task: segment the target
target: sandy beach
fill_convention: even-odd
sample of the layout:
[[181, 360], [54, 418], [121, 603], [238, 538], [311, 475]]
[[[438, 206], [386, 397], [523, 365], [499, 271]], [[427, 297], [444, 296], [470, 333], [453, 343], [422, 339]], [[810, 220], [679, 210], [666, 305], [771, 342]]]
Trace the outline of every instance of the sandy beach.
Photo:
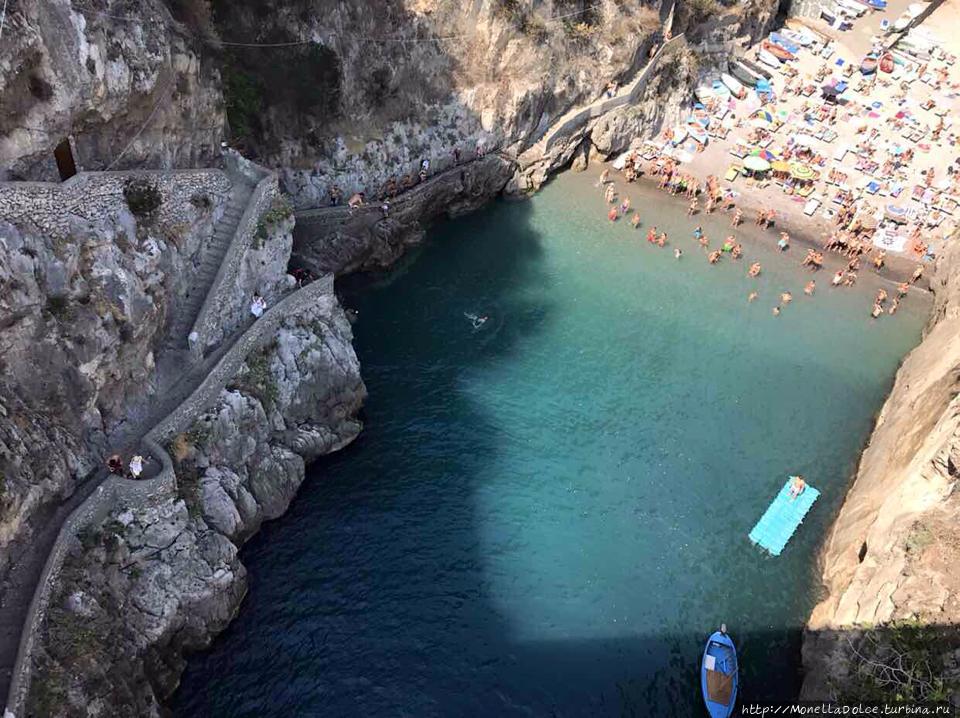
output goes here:
[[[776, 211], [775, 224], [762, 235], [776, 241], [785, 230], [795, 245], [820, 249], [836, 233], [846, 242], [848, 227], [867, 226], [845, 246], [861, 248], [861, 274], [873, 270], [872, 258], [884, 251], [885, 265], [879, 276], [894, 282], [908, 280], [919, 264], [929, 264], [955, 232], [960, 200], [958, 137], [951, 116], [960, 111], [960, 76], [955, 54], [960, 52], [960, 41], [943, 30], [960, 22], [960, 3], [950, 0], [941, 5], [914, 31], [932, 48], [928, 56], [902, 38], [889, 57], [896, 59], [891, 72], [861, 72], [861, 63], [868, 52], [883, 58], [896, 37], [882, 34], [881, 23], [894, 23], [911, 3], [897, 0], [881, 11], [869, 10], [846, 31], [840, 31], [819, 20], [790, 20], [789, 26], [815, 41], [804, 46], [791, 42], [792, 58], [774, 67], [758, 62], [770, 75], [771, 97], [747, 87], [744, 97], [735, 100], [713, 75], [702, 79], [689, 122], [707, 123], [709, 141], [691, 136], [677, 142], [687, 127], [672, 128], [656, 140], [679, 174], [691, 176], [702, 182], [713, 175], [721, 193], [732, 193], [745, 225], [751, 225], [760, 209]], [[776, 159], [781, 167], [800, 164], [815, 179], [798, 183], [790, 172], [744, 172], [744, 159], [760, 153], [770, 166]], [[824, 252], [824, 269], [844, 268], [849, 258], [837, 252]], [[846, 82], [835, 104], [828, 103], [821, 86]], [[633, 145], [646, 157], [638, 166], [648, 177], [652, 166], [649, 143]], [[855, 221], [838, 222], [836, 213], [846, 207]], [[763, 42], [745, 54], [756, 63]], [[891, 211], [904, 212], [897, 224], [888, 219]], [[716, 88], [716, 97], [708, 99], [701, 89]], [[612, 176], [622, 187], [624, 176]], [[731, 178], [731, 167], [740, 170]]]

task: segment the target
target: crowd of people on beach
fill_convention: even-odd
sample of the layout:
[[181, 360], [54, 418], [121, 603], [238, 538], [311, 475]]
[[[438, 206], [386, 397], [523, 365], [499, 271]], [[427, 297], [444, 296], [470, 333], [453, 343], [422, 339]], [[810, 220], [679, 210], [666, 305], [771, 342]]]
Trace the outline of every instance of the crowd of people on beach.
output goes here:
[[[656, 178], [658, 189], [690, 199], [686, 216], [691, 218], [700, 213], [711, 214], [718, 212], [731, 214], [730, 226], [735, 229], [743, 222], [744, 214], [731, 191], [722, 189], [715, 176], [709, 175], [704, 182], [688, 172], [683, 172], [671, 158], [653, 158], [646, 168], [639, 154], [634, 152], [628, 155], [624, 164], [623, 176], [628, 184], [645, 175]], [[885, 252], [881, 250], [874, 253], [872, 245], [858, 239], [858, 230], [851, 215], [838, 213], [837, 223], [842, 227], [832, 234], [824, 244], [823, 250], [843, 249], [849, 259], [846, 268], [837, 271], [831, 281], [831, 287], [851, 287], [855, 285], [862, 255], [867, 255], [876, 271], [880, 272], [885, 265]], [[604, 168], [596, 185], [602, 189], [604, 199], [609, 208], [607, 218], [611, 223], [624, 220], [637, 230], [643, 222], [640, 213], [632, 208], [629, 197], [619, 191], [609, 169]], [[716, 265], [726, 256], [733, 260], [740, 260], [744, 255], [743, 247], [734, 234], [727, 235], [718, 247], [712, 246], [701, 225], [696, 227], [691, 234], [704, 253], [709, 264]], [[922, 277], [924, 265], [918, 265], [910, 280], [899, 284], [894, 298], [887, 305], [888, 293], [882, 288], [875, 297], [869, 314], [875, 319], [884, 314], [895, 315], [910, 286]], [[824, 251], [809, 247], [800, 265], [815, 273], [825, 265]], [[776, 211], [771, 208], [761, 208], [755, 213], [754, 224], [761, 229], [768, 230], [776, 225]], [[646, 231], [647, 242], [662, 248], [670, 242], [667, 233], [652, 224]], [[777, 317], [793, 299], [791, 291], [782, 291], [772, 312]], [[779, 251], [788, 252], [791, 246], [790, 232], [780, 230], [776, 244]], [[761, 262], [752, 262], [746, 272], [748, 279], [760, 277], [762, 270]], [[812, 279], [804, 285], [803, 292], [807, 297], [815, 295], [816, 281]], [[755, 290], [748, 294], [748, 302], [752, 304], [760, 295]], [[680, 259], [684, 253], [678, 246], [674, 251], [675, 258]]]

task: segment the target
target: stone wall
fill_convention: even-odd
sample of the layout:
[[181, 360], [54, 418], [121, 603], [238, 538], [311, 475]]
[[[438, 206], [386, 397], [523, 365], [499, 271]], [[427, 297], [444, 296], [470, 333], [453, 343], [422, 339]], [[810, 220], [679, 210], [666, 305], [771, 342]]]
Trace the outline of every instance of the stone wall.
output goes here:
[[[254, 292], [258, 292], [269, 302], [277, 297], [276, 285], [282, 285], [291, 244], [277, 247], [278, 251], [270, 254], [271, 261], [262, 260], [265, 267], [269, 263], [268, 271], [253, 274], [272, 275], [269, 281], [264, 278], [262, 286], [257, 286], [256, 276], [251, 278], [250, 255], [265, 249], [273, 250], [275, 246], [268, 246], [268, 229], [261, 223], [279, 197], [277, 174], [260, 170], [259, 180], [242, 215], [230, 245], [223, 259], [194, 324], [193, 331], [196, 337], [191, 349], [199, 356], [203, 356], [246, 322], [249, 316], [248, 308]], [[285, 230], [288, 236], [292, 227], [288, 225]]]
[[231, 187], [231, 181], [223, 171], [212, 169], [201, 170], [82, 172], [61, 183], [49, 182], [0, 182], [0, 218], [14, 224], [25, 223], [33, 224], [46, 235], [59, 240], [66, 240], [70, 234], [70, 218], [75, 217], [91, 221], [110, 219], [129, 209], [124, 196], [124, 188], [133, 180], [147, 181], [159, 191], [162, 200], [156, 212], [156, 219], [170, 224], [189, 223], [190, 219], [181, 209], [194, 198], [199, 202], [204, 194], [212, 194], [225, 198]]

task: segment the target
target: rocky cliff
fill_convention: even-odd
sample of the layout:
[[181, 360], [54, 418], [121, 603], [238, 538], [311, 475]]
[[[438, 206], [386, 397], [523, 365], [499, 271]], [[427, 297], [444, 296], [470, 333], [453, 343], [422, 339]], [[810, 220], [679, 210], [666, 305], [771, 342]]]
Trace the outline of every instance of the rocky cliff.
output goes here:
[[212, 406], [169, 444], [177, 475], [176, 490], [145, 505], [115, 510], [103, 523], [88, 530], [62, 570], [56, 597], [43, 626], [28, 702], [29, 716], [161, 715], [159, 701], [173, 693], [184, 666], [184, 653], [204, 646], [229, 623], [246, 591], [246, 573], [237, 556], [239, 547], [266, 520], [282, 516], [304, 479], [304, 463], [350, 442], [362, 428], [355, 417], [365, 397], [349, 324], [331, 291], [282, 321], [272, 341], [251, 353]]
[[904, 361], [861, 460], [858, 472], [825, 546], [822, 559], [826, 595], [811, 615], [804, 643], [804, 697], [820, 699], [835, 696], [875, 697], [911, 700], [951, 697], [960, 701], [960, 571], [960, 499], [955, 490], [960, 464], [960, 265], [960, 247], [952, 242], [939, 258], [931, 285], [935, 295], [935, 308], [921, 344]]
[[68, 185], [0, 185], [0, 397], [8, 418], [0, 423], [0, 578], [11, 556], [9, 545], [16, 535], [26, 535], [27, 524], [44, 505], [66, 497], [99, 464], [109, 436], [133, 420], [155, 383], [155, 356], [171, 318], [173, 305], [196, 272], [194, 262], [224, 210], [231, 184], [225, 175], [217, 171], [182, 173], [166, 177], [119, 175], [91, 179], [77, 177]]

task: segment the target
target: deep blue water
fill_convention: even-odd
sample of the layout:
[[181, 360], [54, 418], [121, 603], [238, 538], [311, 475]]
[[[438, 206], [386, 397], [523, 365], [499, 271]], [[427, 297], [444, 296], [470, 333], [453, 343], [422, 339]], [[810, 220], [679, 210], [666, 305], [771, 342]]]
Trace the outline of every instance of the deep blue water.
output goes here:
[[[800, 248], [780, 256], [763, 246], [749, 245], [747, 258], [710, 267], [689, 234], [697, 222], [718, 238], [726, 233], [725, 220], [685, 219], [682, 204], [632, 191], [645, 219], [667, 229], [685, 257], [648, 245], [640, 232], [604, 221], [604, 204], [587, 176], [565, 175], [527, 203], [503, 203], [434, 229], [425, 248], [391, 274], [344, 284], [345, 304], [359, 310], [355, 342], [370, 393], [364, 434], [352, 447], [315, 465], [288, 516], [270, 525], [243, 550], [252, 589], [236, 621], [210, 651], [193, 658], [174, 708], [180, 716], [468, 716], [701, 715], [697, 668], [704, 638], [725, 621], [742, 654], [741, 694], [747, 699], [793, 698], [799, 687], [799, 630], [817, 595], [816, 552], [840, 504], [858, 456], [902, 356], [917, 342], [925, 308], [911, 296], [897, 317], [869, 320], [871, 289], [829, 290], [826, 272], [814, 299], [801, 294]], [[790, 472], [804, 474], [824, 494], [780, 558], [765, 557], [745, 537]], [[782, 290], [792, 289], [795, 300], [776, 318], [770, 310]], [[765, 267], [758, 282], [745, 278], [747, 264], [758, 257]], [[464, 313], [490, 315], [486, 326], [476, 331]], [[752, 306], [745, 297], [753, 286], [762, 294]]]

